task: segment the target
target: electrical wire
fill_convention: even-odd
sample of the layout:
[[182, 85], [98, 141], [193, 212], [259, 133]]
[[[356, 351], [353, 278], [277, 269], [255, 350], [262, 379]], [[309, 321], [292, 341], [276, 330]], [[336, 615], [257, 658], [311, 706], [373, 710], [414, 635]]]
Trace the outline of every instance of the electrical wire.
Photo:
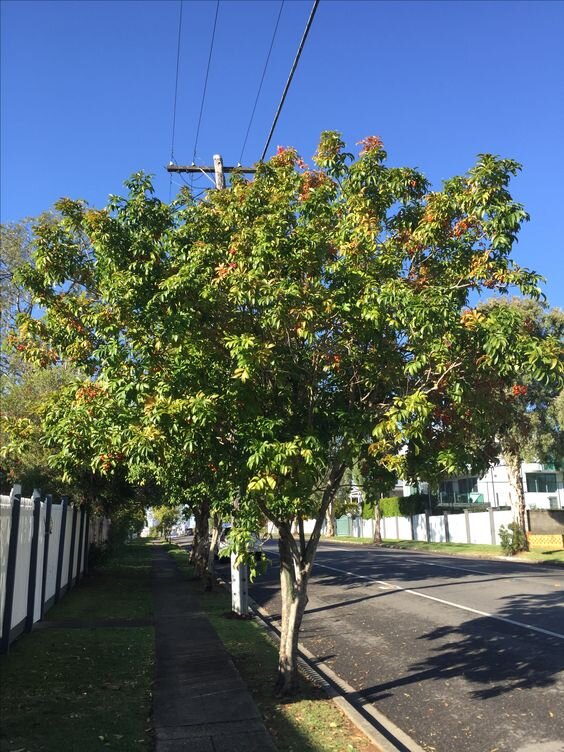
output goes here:
[[258, 89], [251, 115], [245, 136], [239, 159], [239, 164], [241, 164], [252, 124], [259, 99], [266, 73], [270, 58], [274, 43], [280, 20], [285, 0], [282, 0], [280, 6], [271, 41]]
[[297, 52], [285, 87], [276, 113], [263, 151], [261, 156], [260, 161], [264, 161], [265, 156], [269, 146], [281, 111], [283, 106], [294, 74], [304, 46], [320, 0], [314, 0], [314, 2]]
[[[181, 42], [182, 17], [183, 7], [183, 0], [179, 0], [179, 15], [178, 32], [177, 47], [176, 70], [174, 96], [173, 113], [172, 126], [171, 145], [170, 164], [175, 162], [174, 152], [175, 136], [176, 118], [178, 91], [179, 69]], [[169, 203], [171, 199], [172, 185], [172, 173], [169, 185]]]
[[200, 129], [206, 94], [209, 73], [213, 51], [219, 7], [220, 0], [217, 0], [212, 34], [209, 54], [202, 97], [198, 121], [193, 153], [193, 163], [195, 163]]
[[176, 123], [177, 102], [178, 92], [179, 70], [181, 43], [182, 18], [183, 6], [183, 0], [180, 0], [178, 31], [177, 48], [176, 69], [173, 112], [172, 133], [171, 142], [171, 155], [170, 160], [172, 164], [175, 161], [174, 156], [175, 131]]

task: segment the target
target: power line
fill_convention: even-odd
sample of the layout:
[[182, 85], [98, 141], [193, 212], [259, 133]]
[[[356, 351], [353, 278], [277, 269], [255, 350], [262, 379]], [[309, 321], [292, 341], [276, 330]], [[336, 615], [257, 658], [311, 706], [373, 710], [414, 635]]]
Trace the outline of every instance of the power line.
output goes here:
[[273, 122], [264, 148], [261, 156], [260, 161], [264, 161], [265, 156], [271, 140], [281, 111], [300, 57], [319, 3], [319, 0], [314, 0], [311, 12], [308, 20], [296, 55], [285, 87]]
[[193, 163], [195, 162], [200, 128], [204, 106], [207, 87], [208, 79], [212, 56], [217, 22], [220, 0], [217, 0], [212, 34], [209, 54], [201, 104], [197, 128], [193, 154]]
[[275, 25], [270, 45], [266, 59], [260, 82], [249, 122], [245, 136], [239, 159], [239, 163], [242, 162], [245, 149], [259, 99], [264, 80], [274, 43], [284, 4], [284, 0], [282, 0]]
[[[180, 55], [182, 22], [183, 0], [180, 0], [179, 5], [179, 15], [178, 32], [177, 49], [176, 70], [175, 81], [172, 128], [170, 161], [175, 162], [174, 154], [175, 132], [176, 121], [177, 103], [178, 91], [179, 69]], [[169, 203], [171, 199], [172, 185], [172, 173], [169, 185]]]
[[174, 151], [175, 133], [176, 119], [177, 103], [178, 91], [179, 69], [181, 42], [182, 17], [183, 7], [183, 0], [180, 0], [178, 31], [177, 50], [176, 69], [173, 112], [172, 134], [171, 143], [171, 162], [174, 162]]

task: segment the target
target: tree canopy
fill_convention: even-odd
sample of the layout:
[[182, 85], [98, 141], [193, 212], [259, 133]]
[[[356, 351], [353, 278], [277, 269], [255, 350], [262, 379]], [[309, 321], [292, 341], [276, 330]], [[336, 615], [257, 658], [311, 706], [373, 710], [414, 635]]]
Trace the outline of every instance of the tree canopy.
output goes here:
[[[556, 337], [522, 329], [499, 307], [475, 307], [471, 293], [517, 290], [538, 298], [538, 275], [517, 265], [509, 255], [526, 212], [511, 196], [507, 187], [519, 164], [485, 153], [467, 174], [448, 180], [435, 192], [417, 169], [386, 166], [386, 153], [378, 137], [364, 139], [358, 159], [345, 151], [339, 133], [325, 132], [310, 168], [293, 149], [280, 148], [271, 161], [259, 165], [253, 181], [235, 175], [229, 190], [211, 191], [198, 203], [185, 191], [169, 206], [154, 197], [150, 179], [139, 173], [128, 182], [128, 197], [112, 197], [106, 209], [95, 210], [67, 198], [58, 203], [61, 220], [37, 226], [34, 261], [21, 275], [45, 316], [21, 315], [17, 346], [27, 359], [53, 358], [78, 365], [88, 376], [80, 386], [69, 388], [50, 416], [48, 434], [60, 467], [69, 472], [87, 458], [93, 471], [108, 475], [123, 466], [129, 480], [203, 490], [226, 504], [240, 526], [252, 530], [264, 516], [278, 526], [283, 600], [283, 626], [280, 653], [280, 689], [290, 689], [295, 675], [297, 634], [307, 599], [307, 585], [326, 510], [333, 500], [346, 468], [362, 456], [391, 472], [408, 475], [414, 458], [424, 456], [432, 442], [438, 472], [459, 470], [483, 450], [479, 442], [468, 446], [453, 427], [479, 425], [479, 436], [490, 443], [498, 428], [475, 389], [482, 379], [484, 396], [495, 377], [510, 382], [515, 374], [527, 372], [542, 383], [562, 370], [562, 344]], [[310, 536], [304, 534], [303, 519], [317, 520]]]

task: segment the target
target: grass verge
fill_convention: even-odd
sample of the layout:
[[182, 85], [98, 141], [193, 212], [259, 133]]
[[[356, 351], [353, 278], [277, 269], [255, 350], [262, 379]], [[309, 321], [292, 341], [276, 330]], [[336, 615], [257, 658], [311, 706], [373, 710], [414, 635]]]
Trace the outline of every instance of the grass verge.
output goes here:
[[123, 752], [146, 752], [152, 745], [150, 734], [150, 700], [154, 647], [154, 631], [152, 627], [115, 627], [71, 628], [72, 620], [149, 617], [151, 613], [150, 586], [150, 547], [141, 542], [125, 546], [101, 565], [49, 612], [49, 621], [64, 622], [66, 626], [38, 629], [13, 643], [8, 655], [1, 657], [0, 716], [2, 720], [0, 747], [1, 752], [58, 752], [62, 750], [96, 752], [111, 749]]
[[277, 666], [277, 647], [262, 628], [252, 620], [240, 620], [229, 618], [231, 607], [230, 596], [224, 589], [218, 589], [212, 593], [201, 593], [201, 583], [191, 580], [193, 572], [186, 551], [171, 546], [168, 550], [188, 579], [187, 586], [198, 594], [201, 607], [206, 613], [233, 660], [259, 708], [265, 723], [280, 752], [376, 752], [376, 748], [363, 735], [341, 712], [320, 688], [316, 687], [304, 677], [300, 677], [298, 692], [293, 697], [281, 700], [273, 696], [273, 687]]
[[[381, 547], [387, 548], [409, 550], [416, 550], [424, 552], [441, 553], [452, 555], [460, 555], [481, 558], [488, 558], [504, 556], [501, 546], [488, 544], [438, 543], [429, 543], [425, 541], [387, 539], [382, 542]], [[535, 562], [549, 564], [564, 565], [564, 550], [550, 550], [546, 551], [536, 550], [522, 552], [510, 559], [517, 562]], [[323, 542], [336, 543], [354, 543], [358, 545], [374, 545], [371, 538], [355, 538], [348, 536], [339, 536], [334, 538], [322, 537]]]

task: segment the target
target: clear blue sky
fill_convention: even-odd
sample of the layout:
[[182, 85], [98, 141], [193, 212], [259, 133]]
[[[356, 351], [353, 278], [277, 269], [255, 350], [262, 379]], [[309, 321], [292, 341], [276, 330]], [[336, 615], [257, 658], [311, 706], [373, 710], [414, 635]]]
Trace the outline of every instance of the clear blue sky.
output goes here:
[[[383, 137], [391, 163], [419, 167], [438, 188], [441, 180], [470, 168], [478, 152], [494, 152], [523, 162], [524, 171], [513, 183], [513, 193], [532, 215], [514, 252], [517, 261], [544, 274], [549, 302], [564, 308], [564, 274], [562, 230], [564, 211], [564, 4], [560, 2], [426, 2], [389, 2], [322, 0], [272, 143], [294, 146], [309, 160], [321, 130], [340, 129], [351, 147], [364, 136], [375, 134]], [[179, 1], [53, 1], [2, 0], [2, 221], [14, 221], [46, 210], [61, 196], [79, 197], [101, 207], [110, 193], [120, 193], [123, 180], [139, 169], [155, 174], [157, 194], [168, 201], [169, 177], [163, 168], [170, 158], [179, 8]], [[237, 163], [280, 4], [277, 0], [246, 2], [222, 0], [196, 161], [209, 164], [213, 153], [221, 152], [226, 164]], [[175, 148], [177, 163], [191, 162], [215, 8], [215, 1], [184, 0]], [[310, 0], [287, 0], [243, 162], [258, 160], [311, 6]]]

